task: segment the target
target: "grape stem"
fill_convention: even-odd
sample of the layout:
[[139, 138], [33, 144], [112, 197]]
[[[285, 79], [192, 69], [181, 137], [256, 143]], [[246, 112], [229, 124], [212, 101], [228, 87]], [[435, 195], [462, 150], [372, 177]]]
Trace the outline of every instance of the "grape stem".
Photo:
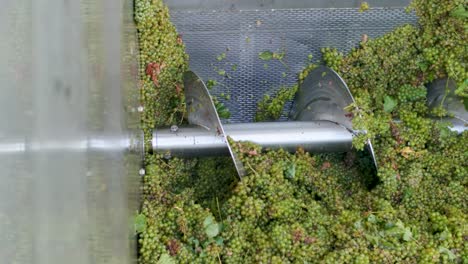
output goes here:
[[251, 170], [253, 171], [256, 176], [259, 176], [258, 172], [254, 170], [250, 163], [247, 161], [246, 163]]
[[220, 219], [221, 221], [223, 219], [222, 216], [219, 204], [218, 198], [216, 195], [216, 201], [218, 212]]
[[444, 102], [450, 91], [448, 88], [449, 78], [447, 78], [445, 89], [445, 93], [444, 96], [441, 101], [440, 107], [443, 107]]

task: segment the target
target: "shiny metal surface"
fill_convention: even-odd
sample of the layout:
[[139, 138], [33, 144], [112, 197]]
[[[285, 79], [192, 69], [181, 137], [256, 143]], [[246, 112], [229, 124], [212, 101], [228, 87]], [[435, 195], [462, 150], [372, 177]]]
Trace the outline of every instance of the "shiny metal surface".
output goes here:
[[[132, 217], [138, 207], [138, 192], [141, 145], [138, 130], [139, 118], [135, 110], [138, 106], [136, 43], [132, 14], [133, 1], [115, 0], [92, 1], [26, 0], [3, 0], [0, 9], [0, 135], [0, 263], [32, 263], [45, 264], [130, 263], [135, 262], [136, 247], [134, 232], [132, 228]], [[133, 146], [130, 152], [128, 144]]]
[[[353, 134], [343, 127], [334, 123], [326, 121], [318, 121], [316, 122], [276, 122], [233, 124], [228, 124], [224, 125], [224, 130], [226, 134], [236, 141], [249, 141], [260, 145], [265, 148], [274, 149], [282, 148], [293, 153], [300, 147], [307, 151], [319, 153], [328, 152], [342, 152], [349, 151], [352, 147], [352, 140]], [[175, 156], [191, 157], [198, 156], [207, 156], [228, 155], [229, 151], [225, 143], [221, 137], [215, 137], [208, 131], [201, 127], [181, 127], [175, 133], [168, 128], [155, 131], [153, 139], [153, 150], [159, 153], [170, 153]]]
[[258, 144], [266, 148], [277, 149], [281, 148], [294, 153], [299, 147], [311, 152], [319, 153], [330, 152], [344, 152], [350, 150], [353, 136], [348, 130], [341, 126], [331, 122], [325, 121], [304, 122], [297, 121], [277, 122], [257, 123], [235, 124], [225, 124], [225, 132], [236, 141], [250, 141]]
[[186, 105], [188, 116], [188, 120], [190, 124], [200, 126], [204, 128], [217, 140], [221, 139], [225, 144], [228, 149], [240, 178], [245, 175], [245, 170], [242, 163], [237, 156], [232, 150], [228, 142], [227, 137], [215, 107], [205, 83], [192, 71], [189, 71], [184, 74], [184, 82]]
[[[333, 122], [344, 127], [354, 134], [361, 133], [353, 129], [351, 120], [344, 108], [355, 102], [354, 99], [344, 80], [333, 70], [325, 66], [320, 66], [311, 71], [299, 88], [294, 100], [292, 110], [289, 118], [300, 121], [328, 121]], [[368, 140], [366, 146], [373, 159], [375, 165], [377, 168], [377, 162], [372, 142]]]
[[301, 85], [296, 95], [290, 117], [295, 120], [307, 121], [318, 120], [326, 120], [340, 124], [352, 131], [352, 127], [351, 118], [347, 116], [344, 108], [352, 104], [354, 100], [347, 86], [340, 76], [331, 69], [324, 66], [319, 66], [311, 72]]
[[452, 125], [451, 130], [460, 133], [468, 129], [468, 114], [461, 98], [455, 95], [456, 84], [453, 80], [449, 79], [438, 79], [431, 83], [427, 87], [427, 92], [428, 90], [427, 99], [429, 108], [433, 108], [441, 106], [454, 116], [452, 117], [444, 118], [444, 121], [449, 121]]
[[211, 132], [204, 128], [199, 126], [194, 126], [190, 127], [180, 127], [175, 133], [169, 128], [156, 129], [153, 133], [152, 148], [154, 152], [165, 154], [170, 154], [171, 156], [188, 157], [206, 156], [229, 155], [229, 150], [226, 142], [224, 138], [219, 136], [214, 136]]

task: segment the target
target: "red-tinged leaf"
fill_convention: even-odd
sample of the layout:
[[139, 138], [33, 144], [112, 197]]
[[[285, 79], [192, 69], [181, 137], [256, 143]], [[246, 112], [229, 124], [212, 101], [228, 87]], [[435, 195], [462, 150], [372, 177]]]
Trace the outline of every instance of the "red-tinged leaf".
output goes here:
[[329, 169], [331, 167], [331, 163], [327, 161], [325, 162], [324, 162], [321, 168], [323, 170]]

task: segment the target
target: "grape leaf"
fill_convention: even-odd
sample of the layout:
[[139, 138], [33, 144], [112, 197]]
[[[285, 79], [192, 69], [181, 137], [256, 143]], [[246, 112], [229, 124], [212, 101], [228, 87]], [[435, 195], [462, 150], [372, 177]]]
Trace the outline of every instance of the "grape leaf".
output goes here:
[[395, 225], [397, 227], [401, 229], [404, 229], [405, 228], [403, 222], [402, 221], [398, 219]]
[[450, 250], [444, 247], [439, 247], [439, 251], [440, 253], [444, 253], [448, 255], [449, 259], [452, 260], [456, 259], [456, 255]]
[[355, 222], [354, 225], [355, 228], [360, 230], [361, 228], [362, 230], [362, 224], [360, 220], [359, 220]]
[[447, 229], [443, 231], [440, 235], [439, 240], [442, 240], [443, 241], [450, 237], [450, 233]]
[[173, 264], [177, 263], [171, 258], [171, 256], [166, 253], [163, 253], [160, 257], [157, 263], [158, 264]]
[[375, 215], [371, 214], [370, 214], [367, 219], [368, 222], [373, 223], [375, 224], [377, 221]]
[[453, 17], [460, 18], [468, 18], [468, 12], [464, 7], [463, 5], [459, 5], [458, 7], [451, 11], [450, 15]]
[[215, 222], [213, 217], [212, 216], [208, 216], [204, 219], [203, 226], [205, 228], [206, 228], [210, 225]]
[[194, 245], [196, 249], [198, 247], [199, 247], [200, 242], [199, 241], [199, 240], [193, 237], [192, 237], [188, 239], [188, 242]]
[[139, 214], [135, 217], [134, 222], [135, 231], [138, 233], [144, 232], [146, 229], [146, 219], [145, 215], [141, 214]]
[[437, 122], [437, 126], [439, 130], [439, 135], [440, 139], [443, 139], [449, 137], [452, 133], [452, 132], [449, 128], [450, 126], [454, 126], [449, 122]]
[[384, 101], [384, 111], [388, 113], [392, 112], [395, 107], [397, 106], [397, 102], [393, 98], [389, 96], [385, 96]]
[[208, 237], [208, 238], [212, 238], [216, 237], [219, 233], [220, 229], [219, 225], [216, 223], [212, 223], [206, 227], [205, 228], [205, 232]]
[[295, 164], [291, 162], [286, 168], [285, 173], [286, 178], [291, 179], [293, 179], [295, 176], [296, 170], [296, 166]]
[[260, 53], [259, 52], [259, 57], [262, 61], [263, 60], [267, 61], [272, 59], [273, 57], [273, 52], [269, 51], [264, 51]]
[[395, 235], [399, 235], [403, 232], [402, 231], [400, 228], [396, 227], [392, 227], [385, 231], [385, 234], [388, 235], [394, 236]]
[[422, 71], [424, 72], [428, 69], [429, 65], [425, 62], [418, 62], [417, 64], [421, 70]]
[[215, 239], [216, 244], [220, 246], [222, 246], [224, 241], [225, 240], [221, 237], [219, 237]]
[[403, 237], [402, 237], [404, 241], [408, 241], [407, 242], [411, 240], [413, 237], [411, 230], [408, 228], [406, 228], [404, 232]]
[[376, 236], [368, 234], [365, 234], [366, 239], [371, 243], [374, 245], [378, 245], [379, 243], [379, 238]]

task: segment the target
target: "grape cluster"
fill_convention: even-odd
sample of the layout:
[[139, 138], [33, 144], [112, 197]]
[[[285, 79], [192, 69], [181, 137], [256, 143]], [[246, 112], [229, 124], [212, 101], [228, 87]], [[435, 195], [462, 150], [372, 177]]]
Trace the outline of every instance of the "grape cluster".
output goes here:
[[255, 122], [266, 121], [271, 121], [279, 119], [284, 109], [286, 102], [292, 100], [298, 89], [298, 85], [295, 85], [291, 87], [281, 87], [279, 91], [274, 96], [266, 95], [257, 103], [257, 110], [255, 118]]
[[406, 103], [411, 102], [425, 98], [427, 94], [427, 90], [424, 86], [414, 87], [410, 85], [404, 85], [399, 89], [398, 94], [398, 98], [401, 103]]
[[[157, 126], [177, 124], [181, 122], [184, 111], [184, 99], [182, 78], [183, 74], [188, 68], [188, 59], [182, 39], [170, 21], [169, 10], [162, 0], [139, 0], [135, 2], [135, 19], [138, 35], [139, 42], [140, 88], [140, 94], [143, 110], [141, 118], [142, 120], [142, 127], [145, 133], [145, 138], [151, 139], [151, 132], [153, 128]], [[148, 151], [152, 148], [150, 142], [146, 142], [146, 148]]]
[[325, 65], [336, 71], [337, 70], [339, 69], [343, 62], [343, 54], [336, 49], [327, 47], [328, 48], [322, 48], [321, 50], [323, 58]]

